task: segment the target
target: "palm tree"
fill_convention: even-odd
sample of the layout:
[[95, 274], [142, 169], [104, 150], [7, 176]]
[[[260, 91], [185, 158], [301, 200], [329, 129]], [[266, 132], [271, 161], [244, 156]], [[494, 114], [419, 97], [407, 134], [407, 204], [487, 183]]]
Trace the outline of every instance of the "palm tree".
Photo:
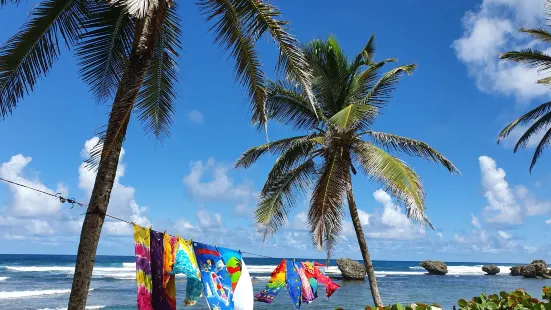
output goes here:
[[287, 220], [296, 203], [297, 197], [313, 186], [308, 215], [308, 222], [314, 245], [320, 250], [325, 249], [329, 256], [335, 246], [342, 228], [344, 202], [346, 198], [371, 288], [371, 293], [376, 306], [384, 306], [379, 293], [373, 267], [353, 194], [352, 177], [358, 166], [372, 180], [378, 182], [393, 196], [404, 205], [410, 218], [423, 224], [430, 223], [425, 213], [424, 192], [420, 178], [407, 164], [386, 151], [399, 152], [440, 163], [452, 173], [460, 173], [452, 163], [426, 143], [391, 134], [373, 131], [371, 128], [382, 107], [388, 102], [402, 75], [412, 73], [416, 67], [412, 64], [397, 67], [385, 73], [380, 72], [384, 65], [395, 60], [372, 61], [375, 49], [373, 35], [362, 51], [351, 60], [346, 57], [335, 39], [330, 36], [327, 41], [314, 40], [303, 48], [307, 61], [313, 69], [313, 90], [316, 103], [314, 108], [310, 105], [305, 91], [301, 86], [285, 81], [270, 82], [267, 86], [267, 110], [269, 119], [276, 120], [305, 134], [283, 139], [249, 149], [236, 161], [236, 167], [249, 168], [260, 156], [270, 153], [279, 155], [273, 166], [261, 191], [255, 214], [255, 220], [266, 238], [278, 231]]
[[[103, 0], [43, 0], [32, 12], [29, 19], [16, 34], [0, 47], [0, 115], [4, 118], [11, 114], [20, 99], [32, 91], [38, 80], [47, 74], [61, 53], [59, 42], [64, 42], [67, 47], [75, 47], [82, 77], [98, 101], [104, 102], [114, 97], [107, 127], [88, 162], [97, 168], [97, 176], [82, 228], [69, 305], [69, 309], [84, 309], [88, 292], [98, 243], [116, 173], [120, 151], [133, 110], [143, 123], [146, 131], [161, 140], [168, 136], [176, 98], [175, 85], [178, 79], [176, 67], [180, 45], [180, 16], [172, 0], [130, 0], [116, 1], [117, 5], [113, 6]], [[256, 42], [266, 34], [272, 38], [279, 48], [278, 71], [289, 77], [309, 91], [311, 75], [301, 49], [293, 36], [289, 34], [286, 21], [280, 19], [282, 13], [274, 6], [260, 0], [198, 0], [197, 5], [207, 21], [212, 22], [215, 40], [235, 61], [236, 79], [247, 89], [254, 112], [251, 120], [260, 127], [265, 126], [265, 78], [255, 47]], [[0, 0], [0, 7], [8, 4], [8, 0]]]
[[[546, 102], [528, 112], [516, 119], [503, 129], [498, 137], [498, 143], [509, 135], [518, 126], [529, 126], [524, 132], [515, 145], [514, 150], [515, 154], [520, 149], [524, 149], [532, 137], [543, 130], [545, 133], [539, 142], [534, 152], [529, 170], [531, 172], [537, 161], [542, 154], [544, 149], [551, 143], [551, 108], [551, 102]], [[500, 55], [500, 59], [505, 59], [511, 61], [525, 64], [531, 68], [538, 68], [539, 72], [548, 71], [551, 67], [551, 56], [539, 50], [529, 48], [518, 51], [507, 52]], [[544, 43], [551, 43], [551, 33], [544, 28], [530, 29], [520, 28], [521, 32], [526, 33], [532, 37]], [[551, 76], [536, 81], [538, 84], [551, 85]], [[551, 4], [547, 1], [547, 15], [551, 18]]]

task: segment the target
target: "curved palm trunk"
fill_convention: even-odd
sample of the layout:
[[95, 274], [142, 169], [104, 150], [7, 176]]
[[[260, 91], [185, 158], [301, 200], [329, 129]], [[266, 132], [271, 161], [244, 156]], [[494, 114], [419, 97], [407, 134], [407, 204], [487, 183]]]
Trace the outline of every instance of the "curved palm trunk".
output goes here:
[[167, 9], [167, 2], [160, 0], [157, 8], [151, 9], [144, 18], [137, 22], [134, 43], [127, 66], [122, 78], [112, 107], [104, 143], [104, 147], [88, 209], [82, 227], [78, 252], [68, 309], [75, 310], [81, 310], [85, 309], [97, 248], [109, 201], [111, 192], [114, 182], [123, 140], [125, 136], [133, 104], [141, 86], [147, 69], [153, 55], [155, 43]]
[[368, 248], [363, 231], [353, 194], [351, 180], [349, 180], [350, 183], [349, 188], [347, 191], [347, 198], [351, 217], [355, 230], [365, 266], [368, 279], [370, 286], [371, 294], [376, 307], [383, 307], [382, 299], [381, 298], [379, 292], [376, 278], [375, 273]]

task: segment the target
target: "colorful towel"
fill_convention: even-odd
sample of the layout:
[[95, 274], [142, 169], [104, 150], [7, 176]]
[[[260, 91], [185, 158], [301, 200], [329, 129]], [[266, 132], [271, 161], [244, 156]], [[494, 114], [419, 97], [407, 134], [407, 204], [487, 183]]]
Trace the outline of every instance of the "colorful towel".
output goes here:
[[294, 262], [288, 261], [286, 271], [286, 279], [287, 289], [293, 303], [295, 309], [300, 309], [302, 297], [301, 293], [302, 289], [302, 285], [300, 277], [296, 269]]
[[136, 264], [137, 303], [139, 310], [152, 310], [151, 296], [152, 286], [151, 269], [150, 246], [150, 230], [133, 224], [135, 248]]
[[171, 236], [165, 233], [163, 240], [163, 267], [164, 271], [163, 276], [164, 298], [163, 299], [162, 310], [176, 310], [176, 295], [175, 276], [169, 274], [172, 270], [175, 258], [175, 255], [177, 247], [177, 242], [179, 237], [175, 236]]
[[306, 275], [304, 271], [304, 269], [300, 263], [295, 263], [295, 267], [300, 277], [302, 289], [302, 301], [308, 303], [312, 302], [315, 298], [313, 294], [312, 288], [309, 280]]
[[[340, 285], [334, 282], [328, 277], [323, 273], [316, 267], [322, 265], [317, 263], [312, 264], [311, 262], [303, 262], [302, 265], [303, 265], [305, 274], [310, 281], [311, 285], [313, 289], [314, 296], [317, 297], [317, 284], [321, 284], [325, 285], [326, 292], [326, 296], [329, 298], [340, 286]], [[315, 281], [312, 280], [315, 279]]]
[[242, 259], [241, 264], [241, 275], [234, 291], [233, 300], [234, 298], [234, 310], [253, 310], [254, 304], [254, 295], [252, 283], [251, 278], [246, 265]]
[[153, 309], [161, 309], [162, 302], [164, 297], [163, 280], [163, 275], [164, 271], [163, 266], [163, 241], [164, 233], [158, 232], [151, 230], [150, 233], [150, 248], [151, 266], [152, 284], [152, 288], [151, 301]]
[[200, 273], [198, 267], [196, 258], [190, 241], [179, 238], [176, 253], [175, 260], [171, 274], [185, 274], [187, 278], [186, 291], [186, 298], [183, 305], [190, 306], [195, 305], [200, 296], [201, 296], [202, 286], [200, 279]]
[[198, 264], [201, 272], [201, 276], [203, 283], [203, 291], [207, 300], [210, 309], [225, 310], [230, 310], [234, 309], [231, 284], [231, 279], [221, 256], [216, 247], [196, 242], [193, 242], [193, 246]]
[[237, 251], [221, 247], [218, 247], [218, 251], [219, 251], [226, 265], [227, 270], [230, 275], [232, 286], [232, 291], [235, 292], [236, 286], [238, 282], [241, 275], [242, 265], [241, 261], [242, 257], [241, 253]]
[[264, 290], [260, 292], [255, 295], [255, 300], [260, 302], [271, 303], [278, 294], [281, 289], [285, 284], [286, 280], [286, 261], [284, 258], [277, 267], [271, 272], [271, 277]]

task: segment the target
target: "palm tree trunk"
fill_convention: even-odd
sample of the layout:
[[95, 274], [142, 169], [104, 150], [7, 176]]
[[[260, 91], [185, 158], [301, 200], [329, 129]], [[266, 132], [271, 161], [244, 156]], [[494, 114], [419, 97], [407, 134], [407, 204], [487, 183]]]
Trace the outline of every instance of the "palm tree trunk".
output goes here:
[[347, 198], [351, 217], [355, 230], [365, 266], [368, 279], [370, 286], [371, 294], [376, 307], [384, 307], [382, 300], [379, 293], [377, 282], [373, 265], [371, 260], [370, 255], [358, 213], [353, 194], [352, 189], [352, 184], [350, 179], [349, 182], [349, 188], [347, 191]]
[[133, 45], [127, 65], [114, 100], [109, 120], [99, 167], [87, 212], [82, 227], [78, 252], [68, 309], [75, 310], [81, 310], [85, 309], [97, 248], [116, 173], [123, 140], [125, 136], [133, 104], [144, 79], [145, 73], [152, 58], [156, 41], [168, 7], [166, 1], [161, 0], [156, 8], [150, 8], [146, 16], [137, 21]]

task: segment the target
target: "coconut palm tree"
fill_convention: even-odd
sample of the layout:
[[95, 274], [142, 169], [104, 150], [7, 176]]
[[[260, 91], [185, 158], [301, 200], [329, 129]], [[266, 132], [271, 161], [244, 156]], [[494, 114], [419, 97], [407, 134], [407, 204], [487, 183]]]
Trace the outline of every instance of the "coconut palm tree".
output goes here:
[[[545, 132], [538, 144], [533, 155], [529, 170], [531, 171], [542, 154], [544, 149], [551, 143], [551, 107], [551, 102], [546, 102], [526, 113], [513, 121], [502, 130], [498, 137], [498, 143], [509, 135], [515, 128], [519, 129], [521, 128], [516, 126], [530, 126], [526, 129], [522, 129], [524, 132], [517, 141], [514, 148], [515, 153], [520, 149], [524, 149], [527, 145], [529, 140], [535, 135], [543, 131]], [[537, 68], [539, 72], [548, 72], [551, 67], [551, 56], [539, 50], [529, 48], [518, 51], [507, 52], [500, 55], [500, 58], [511, 61], [525, 64], [531, 68]], [[543, 43], [551, 43], [551, 33], [544, 28], [530, 29], [521, 28], [520, 31], [527, 34]], [[537, 81], [538, 84], [551, 85], [551, 75]], [[547, 15], [551, 17], [551, 4], [547, 3]]]
[[396, 67], [385, 73], [381, 73], [382, 66], [395, 60], [374, 61], [374, 37], [370, 38], [365, 47], [356, 57], [348, 60], [335, 38], [329, 37], [326, 41], [314, 40], [303, 48], [307, 61], [313, 69], [313, 90], [316, 103], [314, 108], [310, 105], [305, 91], [301, 86], [284, 80], [267, 83], [267, 110], [269, 119], [278, 121], [304, 134], [283, 139], [249, 149], [236, 161], [236, 167], [249, 168], [260, 156], [271, 153], [278, 156], [261, 191], [255, 214], [255, 220], [266, 238], [278, 231], [287, 220], [296, 203], [296, 198], [313, 188], [308, 215], [308, 222], [314, 245], [320, 250], [324, 249], [330, 254], [334, 248], [341, 232], [345, 201], [346, 199], [371, 287], [371, 293], [376, 306], [383, 306], [353, 193], [352, 176], [357, 173], [357, 166], [370, 179], [379, 183], [394, 197], [404, 205], [410, 218], [432, 227], [425, 214], [425, 195], [420, 178], [412, 168], [388, 152], [398, 152], [427, 159], [441, 164], [452, 173], [459, 173], [458, 169], [441, 154], [423, 142], [387, 133], [373, 131], [372, 126], [380, 111], [388, 102], [402, 75], [412, 73], [416, 67], [412, 64]]
[[[178, 79], [176, 66], [180, 47], [180, 14], [171, 0], [123, 0], [111, 5], [103, 0], [44, 0], [31, 11], [30, 17], [20, 30], [0, 47], [0, 115], [4, 118], [11, 114], [20, 100], [32, 91], [38, 80], [47, 74], [61, 53], [60, 41], [68, 47], [75, 47], [82, 77], [98, 102], [113, 100], [107, 127], [89, 162], [97, 168], [97, 175], [81, 233], [76, 265], [69, 305], [69, 309], [85, 309], [96, 252], [118, 164], [118, 160], [132, 111], [144, 124], [145, 130], [160, 140], [168, 137], [176, 96], [175, 86]], [[266, 34], [273, 39], [279, 50], [278, 70], [309, 90], [311, 76], [301, 49], [287, 28], [288, 22], [281, 19], [281, 12], [274, 6], [260, 0], [197, 0], [200, 11], [212, 25], [216, 43], [235, 60], [236, 79], [247, 89], [254, 112], [252, 119], [260, 128], [266, 124], [265, 107], [265, 78], [254, 44]], [[8, 5], [8, 0], [0, 0], [0, 6]]]

